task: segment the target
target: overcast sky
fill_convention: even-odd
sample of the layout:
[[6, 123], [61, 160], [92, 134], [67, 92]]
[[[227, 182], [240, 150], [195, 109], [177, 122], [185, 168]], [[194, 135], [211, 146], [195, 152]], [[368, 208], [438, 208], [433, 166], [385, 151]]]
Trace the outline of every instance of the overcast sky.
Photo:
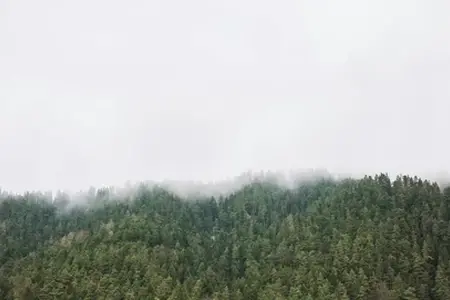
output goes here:
[[76, 189], [105, 184], [122, 184], [127, 180], [192, 179], [211, 180], [236, 175], [250, 169], [325, 168], [332, 172], [374, 173], [379, 172], [425, 173], [450, 170], [450, 35], [449, 2], [442, 0], [282, 0], [231, 0], [221, 1], [199, 0], [184, 1], [178, 0], [82, 0], [72, 1], [50, 0], [1, 0], [0, 5], [0, 187], [10, 190], [70, 188]]

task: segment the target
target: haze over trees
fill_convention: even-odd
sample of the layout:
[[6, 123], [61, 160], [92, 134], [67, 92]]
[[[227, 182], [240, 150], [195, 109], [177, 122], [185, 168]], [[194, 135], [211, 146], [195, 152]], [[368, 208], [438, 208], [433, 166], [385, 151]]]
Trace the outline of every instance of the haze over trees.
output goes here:
[[189, 193], [189, 201], [165, 186], [144, 185], [130, 193], [105, 189], [93, 190], [83, 195], [84, 203], [77, 205], [72, 196], [61, 194], [54, 199], [47, 195], [36, 193], [14, 195], [2, 192], [0, 203], [0, 299], [157, 299], [161, 300], [234, 299], [314, 299], [363, 300], [412, 299], [450, 300], [450, 206], [450, 189], [417, 177], [399, 176], [393, 180], [384, 173], [359, 179], [336, 179], [326, 176], [312, 180], [300, 180], [288, 186], [266, 177], [253, 180], [227, 194], [215, 193]]

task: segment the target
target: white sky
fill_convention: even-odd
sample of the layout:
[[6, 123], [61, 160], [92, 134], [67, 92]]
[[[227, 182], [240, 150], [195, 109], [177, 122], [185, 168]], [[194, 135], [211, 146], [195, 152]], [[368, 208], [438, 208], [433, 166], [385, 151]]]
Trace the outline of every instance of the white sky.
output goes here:
[[376, 172], [427, 173], [450, 170], [450, 143], [447, 137], [450, 127], [450, 3], [442, 0], [339, 0], [271, 0], [184, 1], [178, 0], [153, 1], [81, 0], [74, 1], [48, 0], [1, 0], [0, 5], [0, 186], [9, 190], [71, 188], [76, 189], [105, 184], [123, 184], [126, 180], [193, 179], [211, 180], [238, 174], [249, 169], [325, 168], [333, 172], [371, 173]]

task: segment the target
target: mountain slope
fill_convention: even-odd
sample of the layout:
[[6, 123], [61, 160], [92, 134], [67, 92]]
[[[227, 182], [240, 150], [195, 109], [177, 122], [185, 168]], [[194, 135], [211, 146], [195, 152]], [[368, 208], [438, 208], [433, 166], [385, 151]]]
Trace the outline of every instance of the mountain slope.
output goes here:
[[104, 201], [104, 194], [99, 192], [90, 207], [81, 207], [62, 212], [57, 203], [51, 203], [34, 195], [10, 197], [0, 202], [0, 299], [276, 299], [450, 299], [450, 269], [449, 264], [450, 234], [449, 211], [450, 189], [441, 190], [437, 184], [406, 176], [396, 178], [393, 182], [384, 174], [357, 180], [322, 180], [301, 184], [291, 189], [260, 181], [248, 185], [225, 197], [186, 201], [163, 189], [141, 189], [130, 199]]

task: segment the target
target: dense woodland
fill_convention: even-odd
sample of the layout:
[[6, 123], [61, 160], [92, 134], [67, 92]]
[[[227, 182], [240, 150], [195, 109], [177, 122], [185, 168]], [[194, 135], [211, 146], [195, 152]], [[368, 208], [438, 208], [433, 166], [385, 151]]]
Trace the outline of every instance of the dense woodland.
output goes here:
[[288, 189], [266, 181], [255, 181], [228, 195], [190, 200], [183, 199], [163, 188], [143, 186], [132, 195], [114, 198], [107, 188], [95, 191], [86, 205], [67, 207], [71, 200], [60, 197], [53, 201], [40, 194], [12, 195], [3, 193], [0, 202], [0, 299], [157, 299], [161, 300], [234, 299], [305, 299], [332, 300], [361, 299], [450, 300], [450, 228], [449, 217], [450, 189], [416, 177], [400, 176], [393, 180], [384, 174], [358, 179], [335, 180], [324, 179], [302, 183]]

